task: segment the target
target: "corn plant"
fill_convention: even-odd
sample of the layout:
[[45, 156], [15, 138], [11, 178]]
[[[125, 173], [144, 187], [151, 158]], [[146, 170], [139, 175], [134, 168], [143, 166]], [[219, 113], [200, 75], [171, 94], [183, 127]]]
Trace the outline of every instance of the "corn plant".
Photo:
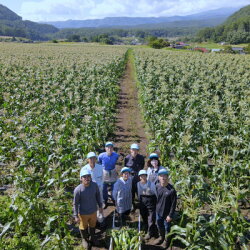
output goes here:
[[209, 54], [205, 55], [165, 51], [160, 52], [150, 49], [136, 49], [134, 52], [138, 83], [140, 104], [143, 110], [144, 118], [151, 133], [151, 143], [148, 147], [152, 150], [158, 148], [161, 152], [163, 165], [170, 168], [172, 181], [176, 187], [179, 197], [179, 215], [176, 225], [172, 227], [171, 234], [175, 240], [179, 240], [189, 249], [234, 249], [238, 247], [246, 248], [248, 239], [248, 232], [249, 224], [243, 214], [244, 205], [248, 204], [249, 196], [249, 176], [250, 104], [250, 91], [249, 87], [250, 81], [250, 56], [216, 55]]
[[116, 250], [126, 250], [139, 249], [140, 243], [141, 245], [140, 238], [140, 234], [137, 230], [133, 229], [129, 229], [129, 228], [124, 227], [119, 230], [117, 230], [113, 229], [111, 232], [111, 236], [113, 239], [114, 245], [113, 249]]
[[[34, 246], [39, 246], [44, 249], [73, 249], [73, 238], [69, 229], [69, 225], [72, 214], [72, 190], [79, 182], [79, 169], [78, 160], [84, 158], [87, 153], [101, 147], [106, 140], [109, 134], [113, 132], [119, 88], [118, 82], [124, 71], [126, 48], [114, 48], [99, 46], [72, 46], [62, 45], [56, 46], [45, 44], [31, 46], [23, 44], [4, 44], [0, 49], [0, 142], [1, 184], [12, 184], [12, 192], [10, 204], [4, 208], [1, 214], [0, 248], [9, 249], [30, 249], [26, 240], [33, 234]], [[6, 177], [7, 172], [13, 176], [13, 181]]]

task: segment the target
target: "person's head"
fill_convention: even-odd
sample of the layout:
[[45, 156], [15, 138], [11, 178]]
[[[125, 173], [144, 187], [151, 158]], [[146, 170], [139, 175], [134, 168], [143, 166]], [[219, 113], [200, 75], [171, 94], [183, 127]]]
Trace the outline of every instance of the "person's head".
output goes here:
[[89, 170], [85, 169], [83, 169], [83, 171], [82, 169], [80, 173], [81, 179], [81, 181], [84, 186], [89, 186], [91, 181], [91, 174]]
[[158, 174], [158, 178], [161, 186], [165, 186], [168, 185], [169, 177], [169, 171], [165, 169], [160, 169], [162, 170], [159, 170]]
[[140, 170], [138, 174], [139, 177], [141, 182], [146, 183], [147, 181], [147, 171], [145, 170]]
[[90, 166], [93, 167], [94, 167], [96, 162], [97, 158], [96, 154], [93, 152], [89, 152], [87, 155], [87, 159]]
[[113, 148], [114, 146], [112, 142], [107, 142], [105, 145], [105, 149], [106, 153], [110, 156], [114, 150]]
[[131, 171], [131, 169], [127, 167], [123, 167], [121, 170], [121, 175], [123, 179], [123, 180], [127, 181], [130, 175]]
[[147, 165], [148, 167], [153, 168], [157, 168], [161, 165], [159, 160], [159, 156], [155, 153], [151, 153], [148, 160]]
[[139, 145], [134, 143], [135, 144], [132, 144], [130, 148], [130, 152], [132, 156], [133, 157], [134, 157], [138, 154], [139, 150]]

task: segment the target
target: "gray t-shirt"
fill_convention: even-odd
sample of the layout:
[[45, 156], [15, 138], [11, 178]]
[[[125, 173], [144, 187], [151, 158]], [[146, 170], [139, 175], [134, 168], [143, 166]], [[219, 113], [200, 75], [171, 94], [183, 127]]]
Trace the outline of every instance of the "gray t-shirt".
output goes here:
[[92, 181], [91, 181], [89, 186], [87, 187], [86, 187], [82, 184], [79, 185], [75, 188], [74, 193], [74, 199], [73, 203], [74, 209], [74, 216], [77, 217], [79, 213], [81, 215], [86, 215], [91, 214], [97, 211], [97, 206], [102, 207], [100, 194], [99, 189], [97, 184]]

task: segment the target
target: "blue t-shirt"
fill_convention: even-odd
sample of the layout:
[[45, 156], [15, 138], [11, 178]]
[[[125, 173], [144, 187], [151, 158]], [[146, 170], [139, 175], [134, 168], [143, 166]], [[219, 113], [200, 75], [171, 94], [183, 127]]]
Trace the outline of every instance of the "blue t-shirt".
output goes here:
[[103, 169], [107, 170], [111, 170], [115, 168], [116, 163], [119, 157], [119, 156], [116, 152], [112, 152], [112, 153], [109, 157], [108, 155], [105, 151], [104, 153], [101, 153], [98, 158], [99, 163], [102, 165]]

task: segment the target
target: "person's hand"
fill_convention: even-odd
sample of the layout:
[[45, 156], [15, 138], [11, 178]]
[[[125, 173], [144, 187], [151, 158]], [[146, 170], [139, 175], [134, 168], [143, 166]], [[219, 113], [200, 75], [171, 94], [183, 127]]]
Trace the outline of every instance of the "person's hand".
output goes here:
[[78, 225], [80, 221], [79, 217], [75, 217], [75, 221]]
[[99, 208], [99, 213], [102, 214], [103, 214], [103, 208]]
[[172, 218], [168, 216], [167, 216], [166, 220], [167, 222], [171, 222], [172, 220]]

